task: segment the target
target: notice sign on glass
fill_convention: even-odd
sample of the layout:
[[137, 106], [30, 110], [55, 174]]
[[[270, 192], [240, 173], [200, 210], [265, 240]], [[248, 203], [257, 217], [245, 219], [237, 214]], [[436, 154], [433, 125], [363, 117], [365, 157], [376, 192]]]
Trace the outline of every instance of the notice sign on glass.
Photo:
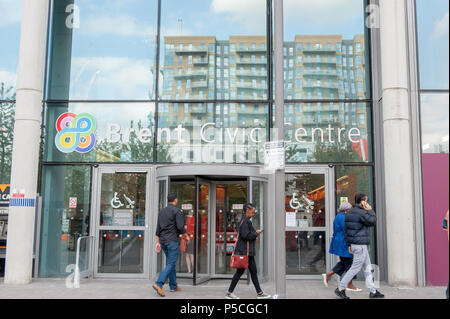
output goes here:
[[286, 227], [295, 227], [297, 226], [296, 213], [294, 212], [286, 212]]
[[113, 221], [113, 225], [116, 226], [133, 226], [133, 210], [131, 209], [115, 209], [114, 212]]
[[284, 141], [276, 141], [270, 142], [265, 143], [264, 148], [264, 166], [265, 170], [279, 170], [285, 168], [285, 148]]

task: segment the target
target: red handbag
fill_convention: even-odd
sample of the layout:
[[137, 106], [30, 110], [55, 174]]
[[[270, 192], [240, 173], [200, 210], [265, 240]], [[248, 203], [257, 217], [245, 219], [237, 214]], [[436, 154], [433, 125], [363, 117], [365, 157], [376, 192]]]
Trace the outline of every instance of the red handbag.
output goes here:
[[235, 255], [235, 251], [239, 237], [239, 233], [238, 236], [234, 245], [233, 253], [232, 253], [230, 261], [230, 266], [231, 268], [242, 269], [247, 269], [248, 267], [249, 257], [248, 259], [249, 251], [249, 243], [247, 240], [247, 255]]
[[249, 244], [247, 241], [247, 255], [235, 255], [233, 249], [233, 254], [232, 254], [230, 262], [230, 266], [231, 268], [242, 269], [247, 269], [248, 267], [248, 249]]

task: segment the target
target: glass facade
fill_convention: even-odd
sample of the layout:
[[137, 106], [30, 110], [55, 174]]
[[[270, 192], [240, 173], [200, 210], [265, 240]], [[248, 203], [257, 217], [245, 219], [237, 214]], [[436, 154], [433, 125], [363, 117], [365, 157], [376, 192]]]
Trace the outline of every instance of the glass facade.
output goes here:
[[4, 273], [7, 242], [10, 189], [13, 139], [14, 135], [15, 107], [16, 103], [16, 84], [18, 61], [19, 53], [22, 5], [22, 1], [0, 1], [0, 41], [1, 45], [0, 56], [0, 278]]
[[0, 43], [2, 43], [2, 48], [0, 56], [0, 185], [8, 185], [10, 181], [11, 160], [15, 113], [16, 87], [16, 82], [18, 62], [20, 37], [20, 23], [22, 2], [18, 1], [8, 1], [0, 3], [0, 12], [7, 12], [10, 14], [2, 16], [0, 24]]
[[[267, 40], [273, 36], [272, 25], [268, 25], [268, 2], [264, 0], [247, 1], [236, 7], [227, 1], [144, 1], [120, 2], [66, 0], [52, 1], [45, 92], [45, 139], [42, 157], [42, 194], [55, 187], [70, 194], [70, 190], [60, 185], [66, 168], [86, 170], [86, 178], [91, 179], [90, 166], [101, 164], [168, 164], [264, 164], [264, 143], [270, 140], [274, 102], [273, 53]], [[286, 160], [287, 164], [345, 164], [373, 166], [371, 78], [368, 31], [364, 24], [365, 0], [352, 0], [345, 3], [346, 14], [339, 23], [334, 16], [335, 8], [285, 1], [285, 26], [284, 53]], [[221, 190], [226, 195], [221, 206], [215, 210], [226, 212], [223, 216], [216, 212], [215, 220], [208, 198], [197, 214], [199, 239], [188, 250], [196, 253], [195, 265], [188, 253], [183, 254], [178, 271], [186, 275], [196, 269], [197, 275], [207, 275], [214, 266], [216, 274], [229, 275], [229, 251], [235, 229], [232, 221], [238, 210], [227, 207], [244, 204], [232, 202], [235, 191], [229, 184], [203, 185], [198, 189], [199, 199], [209, 197], [201, 191], [216, 189], [216, 204], [219, 205]], [[145, 240], [139, 237], [139, 232], [132, 233], [121, 229], [102, 229], [101, 239], [98, 244], [98, 273], [142, 273]], [[285, 232], [289, 239], [306, 236], [306, 242], [289, 245], [289, 260], [303, 259], [298, 268], [314, 262], [316, 266], [289, 274], [317, 274], [326, 266], [325, 249], [328, 223], [321, 224], [311, 225], [312, 229]], [[190, 218], [196, 186], [161, 180], [159, 184], [159, 209], [163, 205], [167, 184], [182, 195], [186, 218]], [[254, 181], [250, 186], [257, 212], [253, 222], [257, 228], [264, 228], [266, 182]], [[63, 268], [49, 270], [50, 259], [62, 264], [66, 254], [63, 243], [57, 249], [42, 256], [40, 274], [45, 277], [65, 274]], [[51, 225], [41, 237], [41, 248], [49, 241], [48, 236], [60, 235], [64, 220], [48, 221], [48, 215], [43, 222]], [[267, 236], [262, 234], [256, 245], [259, 271], [264, 272]], [[101, 206], [100, 211], [104, 222], [111, 218], [111, 209]], [[305, 185], [311, 191], [324, 186], [325, 181], [322, 175], [321, 182]], [[98, 191], [92, 183], [86, 183], [83, 191], [87, 194]], [[216, 234], [220, 239], [209, 236], [212, 219], [216, 221]], [[216, 246], [215, 265], [210, 264], [212, 244]], [[45, 207], [53, 206], [51, 195], [46, 196]], [[157, 255], [157, 268], [161, 269], [164, 259]], [[306, 246], [313, 248], [315, 255], [305, 250]], [[88, 206], [83, 214], [94, 214]], [[122, 181], [116, 187], [126, 186], [128, 182]], [[314, 217], [325, 214], [324, 207]], [[311, 19], [313, 15], [322, 19]]]
[[445, 234], [442, 230], [442, 223], [449, 206], [448, 194], [449, 190], [449, 70], [449, 2], [442, 0], [434, 0], [431, 7], [428, 2], [421, 0], [416, 0], [416, 22], [419, 72], [419, 91], [421, 132], [423, 204], [427, 277], [426, 282], [431, 285], [444, 285], [448, 283], [448, 269], [449, 265], [448, 244], [445, 240]]
[[[75, 264], [76, 250], [76, 242], [79, 237], [89, 235], [90, 215], [90, 189], [86, 186], [91, 184], [91, 166], [65, 166], [45, 166], [43, 169], [42, 192], [42, 212], [41, 233], [40, 250], [39, 273], [39, 277], [60, 277], [66, 275], [66, 265]], [[76, 199], [76, 207], [71, 206], [71, 197]]]
[[146, 100], [151, 99], [154, 93], [155, 77], [151, 68], [156, 56], [157, 12], [157, 0], [151, 0], [133, 1], [133, 4], [117, 1], [112, 2], [108, 1], [62, 0], [64, 1], [52, 1], [52, 6], [49, 51], [49, 62], [47, 82], [47, 99], [58, 100]]

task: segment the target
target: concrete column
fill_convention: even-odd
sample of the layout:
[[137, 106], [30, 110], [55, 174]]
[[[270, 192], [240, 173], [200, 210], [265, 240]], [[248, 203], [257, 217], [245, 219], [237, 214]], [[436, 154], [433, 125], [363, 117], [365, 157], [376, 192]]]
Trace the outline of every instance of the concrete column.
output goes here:
[[416, 255], [414, 225], [414, 215], [412, 155], [412, 147], [408, 71], [406, 8], [405, 0], [380, 0], [380, 47], [381, 51], [383, 115], [385, 184], [386, 212], [386, 224], [388, 279], [389, 284], [395, 286], [417, 286]]
[[[48, 10], [48, 0], [23, 0], [20, 48], [16, 96], [16, 108], [11, 177], [11, 194], [14, 198], [13, 190], [17, 190], [27, 199], [35, 199], [36, 195], [41, 127], [41, 116], [43, 95], [42, 91], [43, 87]], [[4, 284], [26, 284], [31, 283], [34, 239], [35, 207], [23, 206], [22, 200], [10, 206], [9, 211], [5, 277]]]

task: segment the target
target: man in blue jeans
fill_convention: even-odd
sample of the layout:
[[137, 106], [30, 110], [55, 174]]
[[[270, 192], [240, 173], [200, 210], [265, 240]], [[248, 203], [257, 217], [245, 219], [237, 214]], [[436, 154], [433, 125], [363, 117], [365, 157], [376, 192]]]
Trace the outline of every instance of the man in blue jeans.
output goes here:
[[168, 206], [161, 210], [158, 216], [157, 228], [156, 231], [156, 249], [158, 253], [162, 249], [166, 257], [166, 267], [160, 274], [156, 282], [153, 287], [161, 297], [166, 297], [162, 289], [168, 278], [171, 292], [181, 291], [176, 281], [176, 266], [180, 250], [179, 247], [179, 235], [186, 233], [185, 226], [185, 219], [181, 210], [176, 207], [178, 200], [176, 193], [170, 193], [168, 196]]

